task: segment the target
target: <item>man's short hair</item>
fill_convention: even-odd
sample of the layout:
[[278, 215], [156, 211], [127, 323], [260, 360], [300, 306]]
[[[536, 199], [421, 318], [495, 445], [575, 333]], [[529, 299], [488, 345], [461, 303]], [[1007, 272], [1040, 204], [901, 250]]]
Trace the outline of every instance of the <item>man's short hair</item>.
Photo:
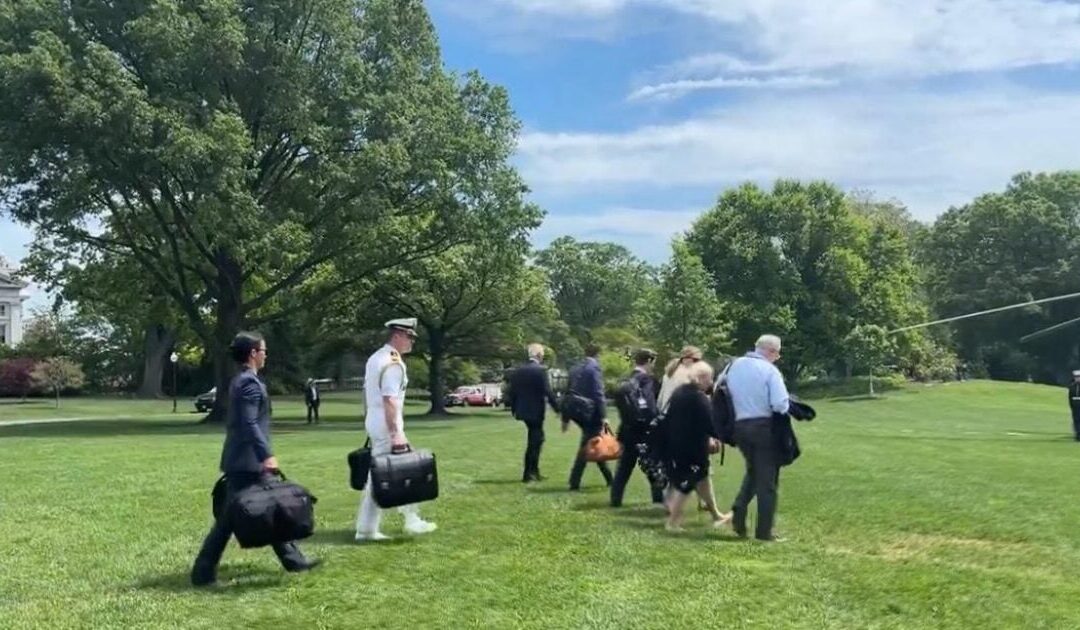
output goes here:
[[755, 345], [755, 348], [772, 350], [778, 353], [781, 349], [781, 339], [777, 335], [766, 334], [759, 337]]
[[236, 335], [230, 345], [230, 352], [233, 359], [237, 364], [246, 364], [250, 358], [252, 352], [259, 349], [260, 345], [264, 342], [264, 338], [259, 332], [253, 331], [242, 331]]
[[648, 364], [656, 359], [657, 355], [652, 349], [643, 348], [636, 351], [633, 356], [634, 363], [639, 366]]
[[598, 356], [600, 352], [600, 346], [595, 343], [588, 343], [585, 348], [585, 353], [586, 357], [594, 358]]
[[545, 349], [543, 345], [538, 343], [532, 343], [527, 346], [527, 353], [529, 358], [533, 358], [538, 359], [543, 358], [545, 353]]

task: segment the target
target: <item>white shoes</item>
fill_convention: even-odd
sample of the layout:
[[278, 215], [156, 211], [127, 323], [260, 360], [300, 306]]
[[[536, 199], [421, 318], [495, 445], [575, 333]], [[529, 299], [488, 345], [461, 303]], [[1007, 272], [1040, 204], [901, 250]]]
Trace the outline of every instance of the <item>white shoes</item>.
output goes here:
[[358, 532], [355, 536], [355, 542], [379, 542], [388, 540], [391, 538], [379, 532], [369, 533], [362, 533]]
[[414, 535], [420, 535], [433, 532], [437, 529], [437, 525], [431, 522], [425, 521], [419, 518], [414, 519], [416, 520], [412, 520], [405, 525], [404, 529], [407, 534]]

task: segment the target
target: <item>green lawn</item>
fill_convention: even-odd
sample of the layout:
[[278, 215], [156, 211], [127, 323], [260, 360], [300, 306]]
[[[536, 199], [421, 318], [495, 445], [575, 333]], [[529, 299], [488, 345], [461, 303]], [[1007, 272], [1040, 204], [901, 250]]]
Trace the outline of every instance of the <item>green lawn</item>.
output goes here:
[[[694, 514], [681, 536], [663, 532], [661, 515], [646, 506], [646, 488], [639, 474], [632, 481], [625, 509], [609, 509], [595, 468], [585, 475], [586, 491], [573, 495], [563, 489], [577, 435], [561, 435], [551, 420], [542, 467], [549, 481], [528, 488], [518, 482], [524, 430], [500, 411], [482, 411], [454, 420], [411, 421], [411, 440], [439, 454], [442, 497], [422, 512], [441, 526], [431, 536], [366, 547], [351, 542], [359, 494], [348, 489], [345, 454], [361, 442], [358, 400], [338, 398], [325, 403], [323, 426], [306, 427], [296, 399], [275, 401], [275, 448], [286, 472], [318, 494], [318, 533], [302, 547], [326, 562], [315, 573], [297, 576], [282, 573], [269, 549], [243, 551], [231, 544], [219, 574], [226, 588], [208, 593], [187, 586], [188, 567], [209, 525], [209, 493], [220, 448], [220, 429], [195, 425], [195, 416], [166, 417], [172, 403], [89, 403], [79, 408], [111, 416], [105, 419], [0, 428], [0, 628], [461, 628], [954, 627], [1072, 628], [1080, 624], [1080, 501], [1076, 501], [1080, 445], [1066, 438], [1069, 421], [1063, 391], [1046, 387], [974, 382], [891, 392], [881, 399], [819, 401], [817, 421], [798, 426], [804, 457], [783, 472], [778, 530], [789, 542], [772, 546], [736, 540], [728, 532], [710, 531], [702, 514]], [[742, 471], [738, 455], [713, 470], [722, 504], [729, 504]], [[400, 515], [387, 517], [386, 533], [399, 532]], [[20, 412], [0, 406], [0, 420], [20, 418]]]

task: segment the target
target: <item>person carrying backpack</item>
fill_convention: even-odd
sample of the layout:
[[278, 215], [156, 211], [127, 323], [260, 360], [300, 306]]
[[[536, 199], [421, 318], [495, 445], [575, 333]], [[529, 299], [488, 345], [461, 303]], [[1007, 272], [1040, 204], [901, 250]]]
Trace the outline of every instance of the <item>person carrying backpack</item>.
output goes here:
[[[610, 494], [611, 507], [618, 507], [622, 505], [625, 489], [631, 475], [640, 458], [645, 455], [648, 448], [650, 425], [657, 416], [656, 396], [660, 385], [650, 373], [656, 359], [656, 353], [649, 349], [641, 349], [634, 353], [634, 369], [630, 376], [620, 384], [614, 400], [620, 416], [618, 439], [623, 445], [623, 452], [618, 463]], [[662, 505], [664, 501], [663, 485], [654, 484], [650, 479], [652, 503]]]

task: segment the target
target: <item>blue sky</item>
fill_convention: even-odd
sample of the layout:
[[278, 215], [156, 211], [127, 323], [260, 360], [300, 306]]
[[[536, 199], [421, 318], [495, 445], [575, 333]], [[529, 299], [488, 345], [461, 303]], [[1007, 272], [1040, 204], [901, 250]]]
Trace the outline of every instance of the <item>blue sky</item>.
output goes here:
[[[670, 239], [690, 224], [726, 188], [748, 180], [768, 184], [777, 177], [822, 178], [904, 202], [918, 218], [927, 220], [984, 192], [1002, 189], [1015, 172], [1080, 168], [1080, 2], [1060, 0], [520, 0], [428, 0], [449, 67], [459, 70], [477, 69], [491, 81], [506, 86], [524, 127], [515, 161], [549, 217], [534, 239], [539, 246], [562, 234], [622, 242], [651, 262], [667, 258]], [[30, 233], [0, 218], [0, 253], [16, 261], [23, 256]]]

